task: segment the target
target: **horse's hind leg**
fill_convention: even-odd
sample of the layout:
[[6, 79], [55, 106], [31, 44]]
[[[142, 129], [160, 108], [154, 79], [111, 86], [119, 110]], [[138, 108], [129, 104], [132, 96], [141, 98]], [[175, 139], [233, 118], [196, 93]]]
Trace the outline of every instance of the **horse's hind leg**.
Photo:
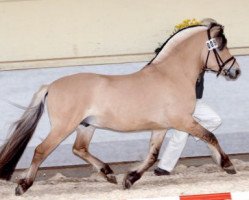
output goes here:
[[226, 155], [220, 146], [218, 141], [214, 134], [203, 127], [197, 122], [193, 119], [189, 119], [191, 120], [187, 120], [188, 122], [184, 130], [183, 131], [187, 132], [194, 136], [199, 138], [208, 143], [208, 145], [211, 150], [212, 151], [214, 160], [229, 174], [235, 174], [236, 172], [234, 167], [228, 156], [229, 155]]
[[41, 144], [36, 147], [32, 161], [29, 169], [24, 178], [22, 178], [17, 181], [18, 185], [16, 188], [16, 195], [20, 195], [27, 191], [29, 187], [31, 187], [35, 179], [37, 172], [38, 169], [41, 164], [54, 149], [69, 135], [71, 134], [71, 131], [64, 131], [66, 130], [62, 128], [60, 129], [52, 129], [48, 136], [47, 137]]
[[136, 181], [140, 179], [144, 172], [150, 168], [157, 160], [162, 143], [166, 133], [166, 130], [162, 130], [158, 131], [153, 131], [151, 137], [150, 142], [150, 146], [149, 153], [147, 156], [147, 157], [139, 167], [138, 165], [138, 168], [127, 173], [123, 181], [123, 188], [125, 189], [129, 189]]
[[112, 170], [109, 166], [108, 164], [104, 163], [100, 160], [89, 153], [88, 148], [89, 148], [89, 144], [91, 140], [94, 133], [95, 128], [91, 126], [85, 127], [81, 125], [75, 130], [77, 131], [77, 135], [76, 140], [73, 147], [73, 153], [83, 159], [87, 162], [93, 165], [108, 182], [117, 184], [117, 181]]

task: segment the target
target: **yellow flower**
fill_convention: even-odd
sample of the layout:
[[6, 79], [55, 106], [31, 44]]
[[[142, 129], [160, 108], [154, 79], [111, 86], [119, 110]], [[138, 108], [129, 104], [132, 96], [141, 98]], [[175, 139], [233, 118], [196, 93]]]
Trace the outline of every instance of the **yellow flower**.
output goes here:
[[182, 29], [190, 26], [199, 25], [202, 23], [194, 18], [192, 19], [187, 19], [183, 20], [183, 22], [181, 23], [176, 25], [174, 31], [175, 32], [176, 32]]

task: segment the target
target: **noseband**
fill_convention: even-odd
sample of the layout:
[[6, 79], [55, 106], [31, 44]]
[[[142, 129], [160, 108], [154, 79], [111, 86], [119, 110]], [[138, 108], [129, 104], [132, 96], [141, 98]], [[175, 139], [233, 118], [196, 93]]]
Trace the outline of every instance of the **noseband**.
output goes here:
[[[232, 57], [231, 57], [224, 62], [223, 61], [219, 55], [217, 51], [218, 46], [217, 42], [215, 38], [211, 38], [210, 31], [210, 29], [207, 30], [208, 37], [208, 41], [206, 42], [208, 49], [208, 53], [207, 55], [205, 64], [203, 70], [206, 71], [211, 71], [217, 73], [217, 78], [221, 73], [226, 64], [230, 62], [231, 61], [233, 61], [231, 65], [228, 69], [229, 70], [224, 70], [224, 75], [227, 76], [229, 75], [230, 71], [234, 64], [236, 60], [233, 55]], [[209, 57], [211, 51], [213, 51], [218, 65], [219, 66], [219, 70], [217, 71], [210, 68], [207, 65]]]

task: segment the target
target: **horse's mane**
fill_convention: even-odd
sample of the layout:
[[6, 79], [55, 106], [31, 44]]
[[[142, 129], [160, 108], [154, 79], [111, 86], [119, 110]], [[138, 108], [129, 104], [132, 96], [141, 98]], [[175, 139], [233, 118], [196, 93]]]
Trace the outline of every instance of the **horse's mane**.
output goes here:
[[220, 29], [218, 33], [213, 37], [218, 38], [221, 40], [219, 46], [219, 50], [221, 50], [226, 46], [227, 42], [227, 40], [224, 34], [224, 30], [223, 26], [219, 24], [213, 20], [209, 21], [209, 19], [206, 20], [208, 21], [204, 21], [206, 22], [199, 25], [194, 25], [188, 26], [179, 30], [175, 32], [168, 38], [167, 39], [160, 47], [156, 48], [154, 52], [156, 54], [147, 65], [150, 65], [158, 55], [168, 42], [176, 35], [180, 32], [181, 32], [187, 29], [196, 27], [205, 26], [210, 30], [214, 27], [217, 27], [217, 25]]

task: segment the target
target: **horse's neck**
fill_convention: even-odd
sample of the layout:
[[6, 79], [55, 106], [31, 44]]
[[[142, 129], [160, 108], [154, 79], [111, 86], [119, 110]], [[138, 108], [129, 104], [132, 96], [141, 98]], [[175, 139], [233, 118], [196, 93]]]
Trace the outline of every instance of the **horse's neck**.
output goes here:
[[204, 40], [205, 36], [203, 32], [203, 34], [188, 35], [178, 36], [178, 38], [172, 38], [172, 41], [169, 41], [169, 44], [166, 45], [159, 54], [153, 61], [152, 64], [158, 68], [162, 73], [173, 76], [177, 76], [185, 78], [195, 84], [196, 81], [202, 69], [203, 65], [202, 52], [205, 41]]

